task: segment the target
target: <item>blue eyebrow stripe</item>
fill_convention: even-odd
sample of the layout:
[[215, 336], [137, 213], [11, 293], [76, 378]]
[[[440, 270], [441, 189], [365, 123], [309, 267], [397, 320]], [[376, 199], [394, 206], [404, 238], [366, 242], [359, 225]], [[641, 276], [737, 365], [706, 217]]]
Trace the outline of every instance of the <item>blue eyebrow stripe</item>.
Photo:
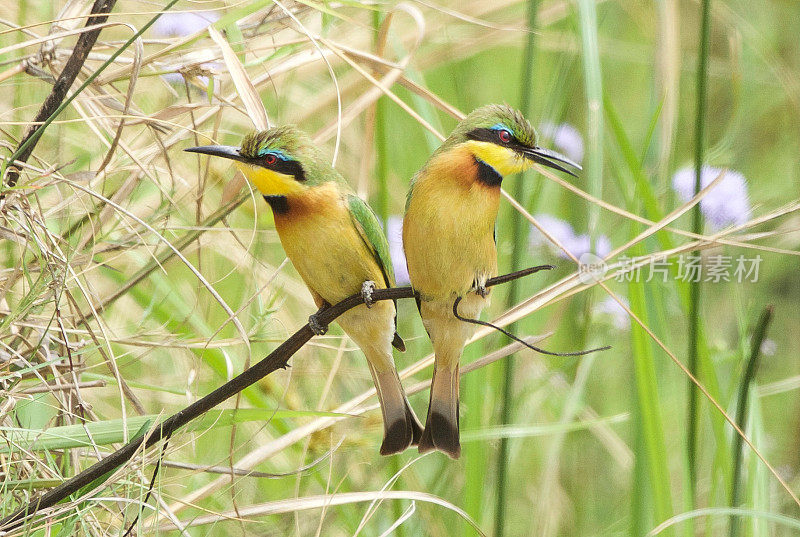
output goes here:
[[282, 151], [277, 149], [261, 149], [258, 154], [260, 156], [264, 156], [268, 154], [273, 154], [278, 158], [282, 160], [287, 161], [293, 160], [287, 155]]
[[513, 131], [508, 127], [504, 124], [500, 123], [498, 123], [491, 127], [491, 130], [506, 130], [513, 133]]

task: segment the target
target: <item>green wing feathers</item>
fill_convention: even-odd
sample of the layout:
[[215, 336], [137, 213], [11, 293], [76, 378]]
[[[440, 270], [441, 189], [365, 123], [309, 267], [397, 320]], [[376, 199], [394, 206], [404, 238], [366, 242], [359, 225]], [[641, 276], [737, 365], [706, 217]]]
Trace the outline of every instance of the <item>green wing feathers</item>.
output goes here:
[[383, 272], [386, 286], [390, 287], [394, 285], [394, 276], [388, 243], [377, 217], [371, 208], [358, 196], [351, 194], [347, 197], [348, 208], [355, 225]]
[[[365, 243], [372, 253], [384, 276], [386, 288], [394, 286], [394, 275], [388, 242], [377, 217], [371, 208], [360, 198], [353, 194], [348, 194], [347, 200], [349, 211], [355, 226]], [[401, 351], [405, 351], [405, 346], [403, 341], [396, 332], [391, 345]]]

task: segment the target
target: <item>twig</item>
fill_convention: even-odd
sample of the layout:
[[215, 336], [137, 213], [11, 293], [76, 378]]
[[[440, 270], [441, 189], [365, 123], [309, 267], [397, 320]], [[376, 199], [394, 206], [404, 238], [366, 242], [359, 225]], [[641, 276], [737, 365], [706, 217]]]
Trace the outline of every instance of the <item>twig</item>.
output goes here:
[[[246, 201], [251, 194], [246, 190], [239, 194], [236, 198], [210, 215], [200, 224], [173, 243], [174, 248], [169, 248], [163, 251], [119, 286], [111, 296], [107, 297], [94, 307], [94, 312], [98, 314], [103, 311], [110, 305], [125, 294], [159, 267], [175, 256], [177, 251], [181, 251], [198, 238], [206, 228], [213, 226]], [[78, 326], [86, 322], [93, 313], [90, 311], [85, 313], [81, 313], [74, 325]]]
[[298, 468], [284, 472], [262, 472], [250, 469], [216, 465], [201, 465], [185, 463], [177, 461], [171, 461], [163, 460], [160, 466], [165, 467], [191, 470], [195, 472], [205, 472], [209, 473], [231, 475], [241, 477], [268, 479], [274, 479], [292, 476], [304, 473], [313, 468], [331, 456], [340, 447], [344, 440], [344, 436], [335, 446], [331, 448], [314, 460]]
[[[0, 170], [0, 180], [6, 174], [7, 166], [11, 165], [4, 187], [14, 187], [19, 177], [19, 165], [24, 165], [44, 131], [64, 109], [132, 44], [153, 25], [160, 16], [176, 4], [178, 0], [170, 0], [160, 11], [139, 29], [84, 81], [69, 97], [65, 99], [66, 93], [83, 65], [85, 61], [91, 46], [86, 51], [85, 55], [78, 65], [70, 82], [64, 90], [64, 95], [50, 103], [50, 97], [45, 103], [40, 111], [41, 118], [37, 116], [37, 126], [29, 133], [11, 156], [3, 161]], [[95, 6], [102, 3], [111, 9], [116, 0], [95, 0]], [[95, 32], [99, 33], [99, 29], [93, 29], [82, 34], [78, 44], [86, 36]], [[69, 74], [68, 69], [75, 54], [68, 61], [62, 75]], [[61, 80], [61, 76], [52, 89], [51, 96], [55, 94]], [[5, 190], [0, 190], [0, 201], [4, 198]], [[108, 16], [89, 16], [105, 20]], [[90, 44], [93, 45], [96, 40], [96, 34]]]
[[[155, 482], [157, 478], [162, 461], [168, 446], [169, 437], [168, 435], [161, 450], [161, 454], [157, 460], [144, 500], [142, 502], [142, 506], [147, 504], [151, 496]], [[140, 518], [142, 512], [139, 508], [133, 521], [131, 522], [123, 536], [124, 537], [129, 537]]]
[[[14, 161], [8, 171], [6, 186], [10, 188], [15, 186], [19, 177], [18, 163], [27, 162], [47, 125], [45, 121], [56, 113], [82, 68], [103, 27], [98, 27], [81, 33], [72, 53], [33, 122], [33, 126], [26, 134], [15, 152]], [[107, 20], [108, 15], [115, 5], [116, 0], [95, 0], [85, 26], [103, 25]], [[5, 192], [0, 192], [1, 200]]]
[[107, 383], [105, 380], [97, 380], [93, 381], [56, 385], [46, 384], [35, 386], [24, 390], [20, 393], [27, 394], [49, 393], [55, 391], [67, 391], [77, 389], [84, 389], [101, 387], [105, 387]]
[[[461, 316], [458, 311], [458, 307], [463, 297], [460, 296], [455, 299], [452, 310], [454, 315], [458, 320], [468, 323], [491, 328], [503, 334], [514, 341], [538, 353], [545, 355], [563, 357], [571, 357], [582, 356], [593, 353], [610, 349], [612, 346], [604, 346], [592, 349], [586, 350], [566, 352], [558, 352], [548, 351], [533, 345], [527, 342], [501, 327], [489, 322], [467, 317]], [[548, 268], [554, 268], [551, 266], [542, 266]]]
[[[307, 323], [286, 340], [266, 357], [225, 384], [161, 422], [149, 435], [140, 435], [124, 446], [58, 486], [51, 489], [0, 521], [0, 532], [6, 532], [18, 527], [28, 518], [40, 511], [53, 506], [85, 486], [115, 470], [131, 459], [143, 444], [145, 449], [172, 435], [176, 430], [275, 371], [287, 367], [289, 359], [315, 335]], [[316, 314], [319, 324], [327, 326], [343, 313], [363, 303], [364, 299], [359, 292]], [[375, 290], [372, 294], [372, 301], [407, 299], [416, 297], [413, 288], [407, 286]], [[484, 286], [489, 287], [508, 282], [551, 267], [546, 265], [526, 269], [489, 279]]]

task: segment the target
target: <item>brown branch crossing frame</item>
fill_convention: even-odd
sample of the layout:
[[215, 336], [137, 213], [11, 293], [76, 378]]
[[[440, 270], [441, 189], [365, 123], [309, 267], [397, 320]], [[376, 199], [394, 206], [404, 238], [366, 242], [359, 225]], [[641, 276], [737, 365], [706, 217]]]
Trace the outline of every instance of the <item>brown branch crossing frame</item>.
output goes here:
[[[82, 32], [71, 54], [48, 96], [33, 121], [32, 126], [21, 141], [15, 153], [16, 158], [10, 163], [6, 180], [6, 187], [10, 188], [16, 185], [19, 175], [19, 168], [17, 164], [26, 162], [32, 154], [46, 127], [43, 122], [56, 113], [85, 63], [100, 34], [102, 27]], [[117, 0], [95, 0], [85, 26], [105, 24]], [[0, 192], [0, 200], [4, 196], [5, 192]]]
[[[169, 437], [178, 429], [276, 370], [287, 367], [289, 359], [315, 335], [307, 323], [286, 340], [266, 357], [217, 389], [166, 419], [153, 429], [150, 435], [139, 435], [124, 446], [68, 480], [33, 499], [25, 506], [0, 521], [0, 533], [12, 530], [40, 511], [51, 507], [88, 485], [115, 470], [131, 459], [140, 447], [147, 448]], [[362, 295], [357, 293], [318, 313], [317, 319], [323, 326], [327, 326], [347, 310], [364, 303]], [[410, 286], [378, 289], [371, 294], [374, 301], [414, 298], [416, 294]], [[553, 269], [553, 265], [543, 265], [529, 268], [492, 278], [486, 282], [486, 287], [498, 285], [544, 270]]]

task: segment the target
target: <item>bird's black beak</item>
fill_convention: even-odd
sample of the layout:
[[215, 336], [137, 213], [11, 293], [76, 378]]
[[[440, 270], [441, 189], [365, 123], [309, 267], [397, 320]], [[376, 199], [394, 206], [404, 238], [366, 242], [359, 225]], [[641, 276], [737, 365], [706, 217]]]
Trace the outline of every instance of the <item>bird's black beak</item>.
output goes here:
[[525, 157], [539, 164], [562, 171], [575, 177], [579, 177], [575, 173], [558, 163], [566, 164], [578, 170], [582, 170], [581, 166], [568, 158], [554, 151], [539, 147], [526, 148], [521, 152]]
[[212, 156], [216, 156], [242, 162], [250, 162], [250, 159], [241, 155], [239, 147], [218, 145], [208, 145], [210, 146], [189, 147], [191, 148], [184, 149], [184, 151], [210, 155]]

